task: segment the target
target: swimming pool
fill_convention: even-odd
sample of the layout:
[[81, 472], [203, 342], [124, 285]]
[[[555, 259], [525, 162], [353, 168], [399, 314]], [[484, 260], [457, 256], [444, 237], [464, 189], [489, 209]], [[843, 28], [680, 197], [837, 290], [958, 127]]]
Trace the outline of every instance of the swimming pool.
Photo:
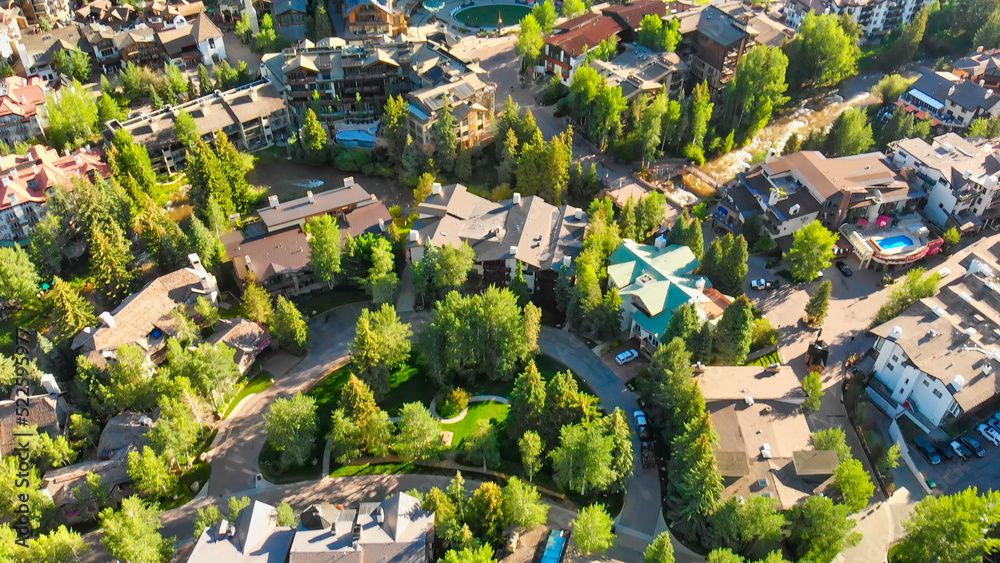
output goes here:
[[553, 530], [550, 534], [546, 544], [540, 563], [558, 563], [561, 561], [566, 541], [566, 537], [562, 531]]
[[907, 246], [911, 246], [915, 243], [908, 237], [903, 235], [898, 235], [889, 237], [878, 240], [877, 243], [883, 250], [892, 250], [902, 248]]

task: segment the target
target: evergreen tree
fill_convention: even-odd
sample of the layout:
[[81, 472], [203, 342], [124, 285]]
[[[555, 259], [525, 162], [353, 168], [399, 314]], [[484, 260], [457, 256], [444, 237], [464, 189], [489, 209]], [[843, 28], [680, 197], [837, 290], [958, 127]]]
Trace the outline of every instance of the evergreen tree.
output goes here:
[[829, 158], [855, 155], [867, 151], [874, 143], [872, 128], [869, 123], [864, 108], [848, 108], [837, 117], [826, 136], [823, 146], [823, 153]]
[[659, 534], [647, 548], [643, 556], [643, 563], [675, 563], [674, 551], [672, 541], [669, 532], [665, 531]]
[[295, 352], [300, 353], [304, 352], [309, 334], [308, 327], [302, 315], [294, 304], [283, 296], [278, 296], [277, 307], [275, 308], [273, 325], [271, 329], [280, 345]]
[[388, 152], [390, 159], [394, 162], [398, 162], [407, 143], [407, 134], [406, 130], [409, 116], [408, 104], [400, 94], [395, 97], [389, 97], [383, 109], [383, 128], [385, 137], [388, 144]]
[[630, 196], [623, 207], [620, 216], [619, 221], [621, 236], [627, 239], [636, 240], [637, 236], [636, 213], [636, 206], [631, 196]]
[[135, 277], [135, 272], [130, 265], [133, 258], [129, 244], [122, 229], [113, 221], [108, 221], [95, 226], [91, 236], [91, 269], [94, 280], [108, 299], [116, 301], [129, 293], [131, 284]]
[[692, 418], [684, 425], [682, 433], [673, 439], [668, 471], [668, 501], [671, 507], [671, 519], [682, 536], [692, 540], [707, 541], [709, 532], [709, 517], [717, 510], [720, 503], [723, 487], [713, 448], [719, 439], [708, 413], [703, 411], [696, 418]]
[[688, 342], [695, 334], [699, 332], [703, 323], [703, 320], [696, 306], [688, 303], [684, 303], [675, 310], [671, 317], [666, 329], [660, 339], [662, 343], [670, 342], [675, 338], [679, 338], [684, 342]]
[[510, 415], [508, 419], [508, 430], [512, 439], [520, 436], [527, 431], [539, 431], [542, 427], [543, 418], [545, 414], [546, 385], [534, 361], [528, 361], [524, 372], [517, 377], [510, 395]]
[[33, 298], [39, 292], [40, 277], [28, 254], [16, 243], [13, 247], [0, 247], [0, 297], [9, 301], [16, 301], [23, 304]]
[[424, 164], [425, 158], [423, 153], [413, 140], [412, 136], [407, 134], [401, 158], [401, 178], [405, 185], [413, 185], [424, 171]]
[[88, 326], [95, 326], [97, 320], [93, 307], [72, 285], [55, 276], [52, 288], [45, 298], [52, 313], [53, 324], [58, 330], [57, 342], [66, 342], [73, 338], [76, 333]]
[[667, 238], [670, 243], [689, 247], [696, 257], [700, 259], [704, 253], [704, 242], [701, 223], [699, 220], [691, 216], [685, 211], [676, 221], [669, 231]]
[[316, 114], [312, 108], [308, 108], [306, 113], [302, 131], [304, 148], [309, 159], [315, 162], [321, 162], [326, 160], [327, 154], [328, 135], [325, 129], [320, 123]]
[[518, 305], [523, 307], [529, 303], [531, 298], [530, 292], [524, 275], [523, 262], [517, 261], [515, 273], [508, 286], [510, 290], [517, 297]]
[[579, 511], [577, 519], [573, 521], [574, 538], [578, 548], [583, 554], [605, 553], [614, 545], [615, 535], [613, 531], [614, 521], [603, 504], [598, 503], [583, 508]]
[[832, 281], [826, 280], [820, 284], [816, 292], [811, 297], [805, 308], [806, 318], [807, 322], [814, 326], [822, 326], [828, 312], [829, 306], [829, 300], [832, 290]]
[[748, 355], [752, 339], [753, 307], [749, 300], [745, 296], [741, 296], [727, 306], [715, 330], [713, 341], [714, 354], [715, 360], [724, 365], [741, 365]]
[[435, 150], [436, 161], [445, 172], [451, 173], [454, 169], [458, 149], [459, 139], [457, 124], [450, 102], [447, 101], [437, 113], [436, 119], [431, 126], [431, 137]]
[[352, 358], [360, 378], [374, 390], [375, 394], [381, 396], [389, 391], [389, 377], [392, 370], [406, 361], [410, 354], [412, 332], [410, 325], [402, 322], [391, 304], [384, 304], [378, 309], [373, 311], [366, 308], [362, 312], [356, 327], [356, 336], [351, 346]]

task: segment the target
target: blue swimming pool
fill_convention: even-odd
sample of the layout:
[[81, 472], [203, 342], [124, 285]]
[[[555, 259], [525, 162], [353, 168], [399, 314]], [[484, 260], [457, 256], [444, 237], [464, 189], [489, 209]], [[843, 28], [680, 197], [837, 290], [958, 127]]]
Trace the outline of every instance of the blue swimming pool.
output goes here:
[[540, 563], [559, 563], [562, 559], [563, 554], [566, 541], [566, 537], [556, 530], [553, 530], [550, 534], [544, 551]]
[[913, 245], [913, 241], [909, 237], [902, 235], [899, 235], [881, 239], [877, 241], [880, 247], [885, 250], [891, 250]]

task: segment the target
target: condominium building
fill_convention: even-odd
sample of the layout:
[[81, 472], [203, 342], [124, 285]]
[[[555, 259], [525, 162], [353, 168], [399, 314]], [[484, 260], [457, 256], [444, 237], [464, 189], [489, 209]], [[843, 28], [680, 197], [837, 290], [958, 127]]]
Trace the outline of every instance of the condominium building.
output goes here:
[[172, 173], [183, 166], [186, 156], [186, 148], [177, 137], [175, 131], [176, 120], [181, 111], [189, 113], [194, 119], [203, 138], [209, 140], [218, 131], [223, 131], [240, 150], [254, 152], [287, 140], [291, 133], [291, 127], [284, 99], [272, 85], [263, 80], [223, 92], [212, 93], [176, 106], [169, 107], [124, 121], [112, 120], [106, 124], [105, 141], [110, 144], [116, 130], [123, 129], [129, 132], [139, 144], [146, 146], [150, 153], [154, 169], [159, 173]]
[[45, 108], [46, 85], [39, 77], [24, 78], [16, 75], [0, 79], [0, 140], [11, 148], [16, 144], [44, 137], [44, 129], [47, 125], [47, 114]]
[[406, 32], [406, 18], [401, 9], [391, 0], [348, 0], [343, 3], [343, 21], [345, 26], [346, 38], [371, 38], [385, 36], [395, 37]]
[[55, 55], [60, 51], [77, 49], [86, 53], [91, 52], [91, 47], [82, 30], [76, 24], [44, 32], [28, 33], [22, 34], [20, 41], [15, 44], [15, 50], [18, 56], [14, 67], [18, 74], [29, 77], [38, 76], [48, 83], [57, 79], [58, 75], [53, 66]]
[[920, 10], [934, 3], [933, 0], [792, 0], [785, 5], [784, 23], [798, 32], [806, 13], [822, 14], [849, 15], [862, 27], [865, 35], [875, 35], [897, 30], [911, 21]]
[[0, 157], [0, 241], [21, 241], [27, 238], [36, 223], [45, 217], [44, 204], [57, 185], [72, 188], [73, 178], [82, 177], [94, 181], [111, 176], [110, 167], [102, 161], [102, 153], [96, 149], [82, 148], [66, 156], [60, 156], [56, 150], [40, 145], [35, 145], [24, 155], [12, 154]]

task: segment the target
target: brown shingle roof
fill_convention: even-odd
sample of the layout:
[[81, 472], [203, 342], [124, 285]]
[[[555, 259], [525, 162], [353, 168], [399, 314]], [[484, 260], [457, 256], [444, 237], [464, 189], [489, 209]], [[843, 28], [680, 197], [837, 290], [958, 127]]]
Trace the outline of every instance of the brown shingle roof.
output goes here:
[[266, 225], [270, 228], [320, 215], [337, 212], [352, 208], [372, 199], [372, 195], [356, 183], [348, 186], [314, 194], [311, 203], [309, 196], [289, 201], [258, 210], [258, 214]]
[[905, 181], [901, 175], [893, 169], [884, 155], [878, 152], [829, 159], [817, 151], [800, 151], [776, 159], [760, 166], [770, 176], [791, 172], [805, 184], [810, 185], [825, 201], [842, 191], [855, 192], [863, 192], [869, 187], [885, 186], [894, 187], [905, 186]]
[[608, 16], [599, 16], [589, 19], [585, 24], [575, 27], [568, 31], [548, 37], [545, 43], [560, 48], [572, 57], [577, 57], [585, 53], [584, 49], [592, 49], [596, 47], [603, 41], [617, 34], [622, 30], [618, 23]]
[[237, 267], [237, 272], [253, 272], [258, 283], [262, 283], [274, 276], [301, 271], [309, 265], [310, 251], [305, 233], [297, 226], [292, 228], [274, 232], [258, 238], [246, 239], [242, 233], [238, 232], [223, 237], [223, 242], [226, 246], [227, 254], [234, 262], [241, 261], [246, 265], [245, 269]]
[[37, 427], [39, 431], [58, 430], [58, 404], [56, 398], [49, 395], [37, 395], [28, 398], [29, 406], [27, 418], [21, 417], [16, 414], [19, 407], [13, 399], [0, 401], [0, 454], [7, 456], [13, 451], [17, 444], [17, 437], [15, 433], [21, 425], [19, 419], [24, 418], [23, 424]]
[[345, 214], [344, 218], [347, 223], [347, 227], [344, 231], [354, 237], [367, 233], [381, 233], [380, 220], [383, 224], [387, 225], [393, 220], [386, 206], [381, 202], [376, 203], [359, 207]]

